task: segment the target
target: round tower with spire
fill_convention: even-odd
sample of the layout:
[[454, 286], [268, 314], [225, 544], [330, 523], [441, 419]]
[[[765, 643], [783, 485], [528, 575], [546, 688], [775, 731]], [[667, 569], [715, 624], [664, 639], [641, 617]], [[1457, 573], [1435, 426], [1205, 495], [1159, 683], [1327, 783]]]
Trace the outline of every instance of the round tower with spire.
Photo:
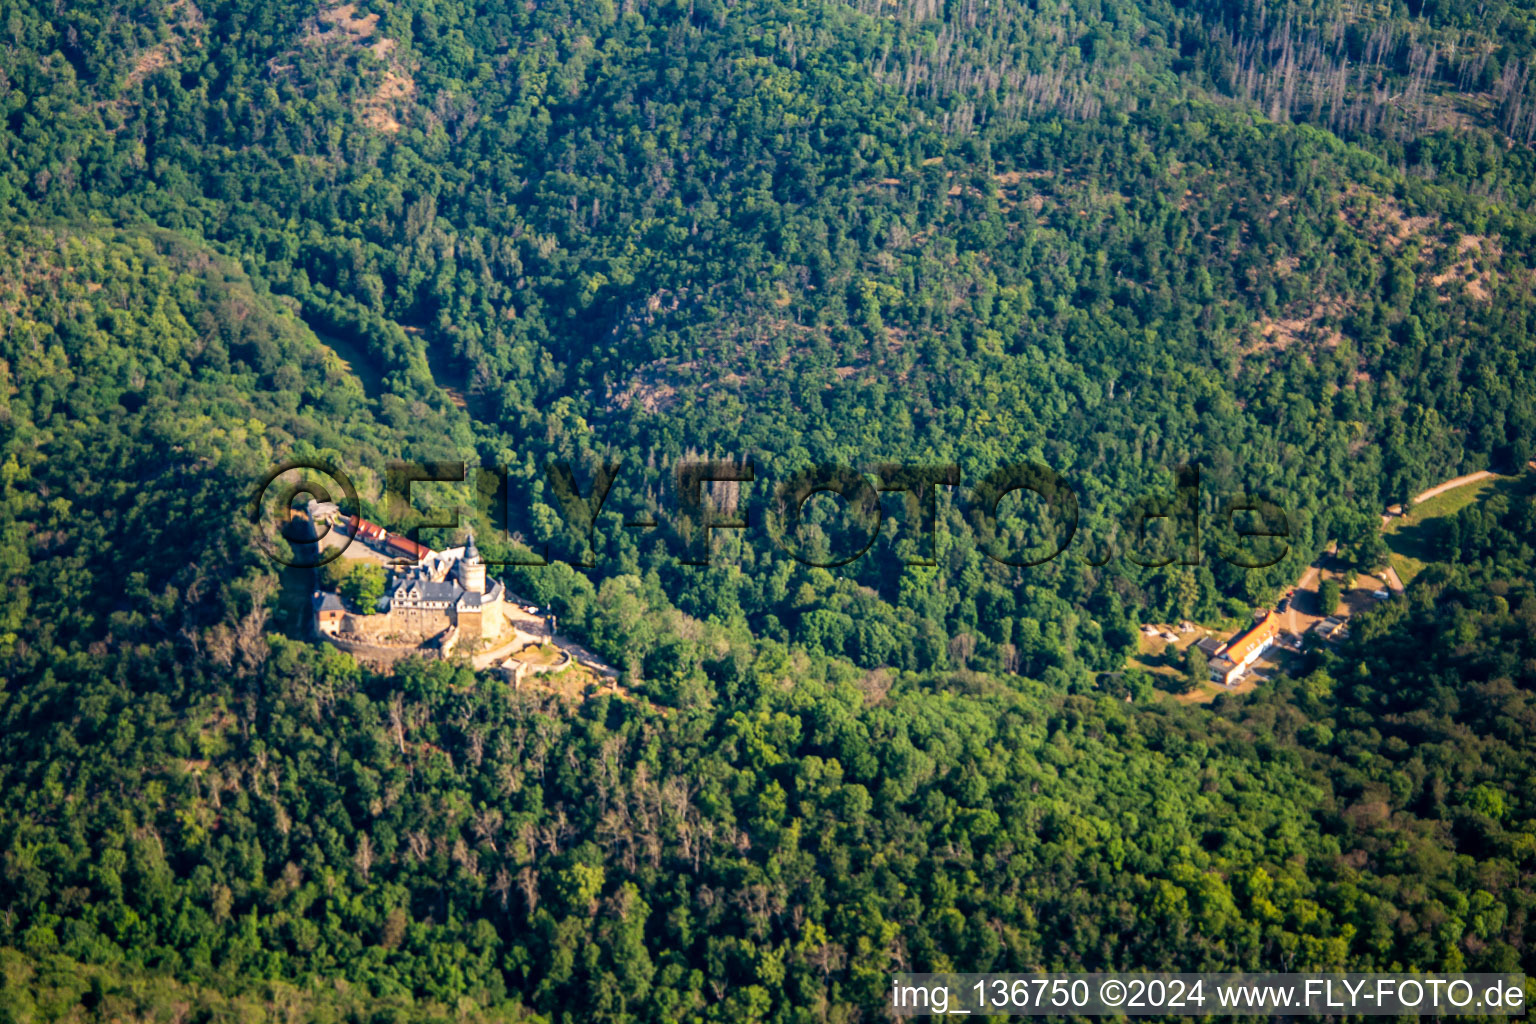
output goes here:
[[482, 560], [471, 531], [466, 542], [464, 553], [457, 565], [458, 581], [465, 591], [476, 593], [484, 593], [486, 588], [486, 568]]

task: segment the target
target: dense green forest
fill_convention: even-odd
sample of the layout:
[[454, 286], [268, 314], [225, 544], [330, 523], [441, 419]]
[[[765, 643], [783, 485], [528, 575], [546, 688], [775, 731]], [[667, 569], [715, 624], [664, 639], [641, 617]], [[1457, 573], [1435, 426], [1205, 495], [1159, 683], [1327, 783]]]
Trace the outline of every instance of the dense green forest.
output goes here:
[[[0, 40], [0, 1018], [22, 1020], [231, 1019], [842, 1022], [879, 1017], [890, 970], [1533, 968], [1536, 836], [1531, 740], [1536, 668], [1536, 514], [1530, 478], [1436, 526], [1434, 566], [1285, 679], [1202, 707], [1172, 702], [1128, 662], [1141, 622], [1238, 620], [1275, 597], [1331, 542], [1362, 571], [1380, 561], [1379, 510], [1464, 471], [1521, 472], [1536, 453], [1536, 11], [1515, 3], [926, 0], [303, 4], [85, 1], [7, 7]], [[382, 519], [389, 459], [453, 460], [506, 473], [504, 511], [447, 488], [493, 559], [552, 545], [554, 564], [500, 573], [621, 670], [628, 696], [568, 702], [437, 662], [378, 674], [308, 637], [297, 614], [309, 577], [278, 571], [241, 514], [254, 482], [283, 458], [335, 460]], [[963, 485], [938, 501], [935, 548], [897, 494], [864, 558], [819, 569], [865, 541], [826, 498], [787, 537], [775, 488], [820, 463], [957, 465]], [[988, 555], [1039, 549], [1043, 504], [1011, 506], [995, 538], [978, 529], [972, 492], [994, 470], [1044, 464], [1071, 482], [1081, 521], [1063, 556], [1025, 568]], [[679, 511], [678, 463], [751, 459], [738, 499], [754, 530], [717, 539], [708, 567]], [[1134, 535], [1146, 502], [1175, 501], [1179, 466], [1199, 468], [1200, 565], [1159, 557]], [[1285, 511], [1284, 556], [1261, 570], [1233, 565], [1231, 502], [1256, 496]], [[594, 530], [589, 568], [545, 469], [567, 461], [583, 493], [605, 464], [623, 467]]]

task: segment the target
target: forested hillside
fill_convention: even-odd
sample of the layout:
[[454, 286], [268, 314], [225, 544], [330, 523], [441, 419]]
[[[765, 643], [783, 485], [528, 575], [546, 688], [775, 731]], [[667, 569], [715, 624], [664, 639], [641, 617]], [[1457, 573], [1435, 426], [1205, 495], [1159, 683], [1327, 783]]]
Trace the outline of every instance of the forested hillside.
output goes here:
[[[1529, 774], [1536, 530], [1529, 482], [1443, 526], [1434, 567], [1279, 684], [1203, 707], [1173, 703], [1128, 663], [1142, 622], [1240, 620], [1284, 590], [1330, 541], [1369, 570], [1382, 507], [1465, 471], [1521, 473], [1536, 452], [1535, 14], [1514, 3], [901, 2], [326, 3], [13, 4], [0, 31], [0, 625], [0, 1014], [20, 1020], [172, 1018], [848, 1021], [878, 1017], [890, 970], [1530, 968], [1536, 817]], [[466, 510], [491, 558], [568, 545], [545, 463], [569, 460], [584, 491], [604, 463], [623, 468], [596, 526], [592, 565], [507, 569], [507, 583], [622, 670], [626, 697], [567, 702], [446, 664], [368, 672], [302, 628], [308, 578], [278, 571], [241, 514], [254, 483], [280, 459], [319, 457], [345, 466], [380, 519], [387, 459], [453, 459], [508, 472], [507, 519]], [[935, 565], [897, 501], [863, 559], [816, 569], [788, 553], [857, 551], [857, 531], [819, 498], [799, 535], [785, 538], [773, 488], [806, 465], [957, 464], [964, 487], [939, 502]], [[989, 548], [965, 495], [999, 466], [1045, 464], [1070, 481], [1082, 515], [1063, 556], [1025, 569], [987, 556], [1040, 542], [1026, 504]], [[755, 529], [718, 543], [710, 567], [686, 565], [674, 466], [695, 458], [753, 460], [739, 497]], [[1202, 564], [1139, 557], [1134, 514], [1199, 467]], [[1285, 557], [1258, 570], [1216, 556], [1235, 538], [1221, 510], [1242, 495], [1274, 501], [1289, 523]]]

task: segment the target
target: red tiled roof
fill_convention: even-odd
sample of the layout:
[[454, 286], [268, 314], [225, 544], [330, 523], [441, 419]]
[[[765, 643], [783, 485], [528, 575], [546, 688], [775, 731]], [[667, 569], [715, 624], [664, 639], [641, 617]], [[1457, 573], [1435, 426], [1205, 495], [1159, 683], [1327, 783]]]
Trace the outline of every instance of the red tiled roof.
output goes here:
[[368, 540], [378, 540], [384, 538], [385, 532], [383, 528], [369, 521], [359, 518], [353, 535]]
[[390, 534], [385, 541], [386, 545], [414, 559], [419, 559], [431, 554], [431, 549], [406, 538]]
[[1234, 639], [1223, 655], [1235, 663], [1241, 663], [1266, 642], [1275, 638], [1280, 633], [1280, 616], [1270, 612], [1246, 633]]

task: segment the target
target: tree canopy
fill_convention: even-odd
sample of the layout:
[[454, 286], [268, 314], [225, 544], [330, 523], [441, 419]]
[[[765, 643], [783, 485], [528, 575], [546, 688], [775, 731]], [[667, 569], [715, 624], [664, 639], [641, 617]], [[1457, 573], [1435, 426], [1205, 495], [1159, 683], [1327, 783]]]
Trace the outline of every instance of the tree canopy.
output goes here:
[[[1308, 653], [1274, 684], [1202, 705], [1174, 700], [1131, 664], [1141, 625], [1189, 619], [1229, 627], [1289, 588], [1326, 546], [1361, 572], [1381, 565], [1380, 510], [1466, 471], [1526, 472], [1536, 418], [1533, 15], [1514, 3], [857, 3], [780, 0], [479, 5], [450, 1], [23, 3], [5, 11], [0, 105], [0, 1013], [20, 1020], [192, 1016], [346, 1020], [847, 1021], [880, 1014], [891, 970], [1177, 969], [1531, 970], [1536, 523], [1529, 478], [1437, 524], [1409, 593], [1352, 620], [1347, 642]], [[463, 487], [427, 484], [416, 506], [460, 504], [495, 575], [622, 671], [623, 694], [569, 702], [447, 661], [370, 671], [307, 631], [312, 575], [276, 566], [242, 513], [256, 480], [287, 459], [333, 461], [357, 480], [365, 514], [382, 522], [390, 461], [458, 462], [505, 476], [494, 510]], [[877, 488], [896, 465], [957, 467], [961, 487], [877, 491], [878, 531], [823, 493], [788, 520], [778, 488], [820, 465]], [[1069, 481], [1078, 530], [1060, 557], [1020, 566], [1062, 533], [1045, 493], [979, 502], [1029, 464]], [[1254, 569], [1225, 556], [1258, 527], [1233, 508], [1284, 513], [1284, 544]], [[599, 514], [577, 523], [554, 463], [583, 496], [607, 467], [622, 467]], [[678, 488], [679, 464], [751, 460], [755, 475]], [[378, 571], [334, 574], [359, 610], [383, 593]], [[701, 531], [689, 504], [742, 516], [752, 531]]]

